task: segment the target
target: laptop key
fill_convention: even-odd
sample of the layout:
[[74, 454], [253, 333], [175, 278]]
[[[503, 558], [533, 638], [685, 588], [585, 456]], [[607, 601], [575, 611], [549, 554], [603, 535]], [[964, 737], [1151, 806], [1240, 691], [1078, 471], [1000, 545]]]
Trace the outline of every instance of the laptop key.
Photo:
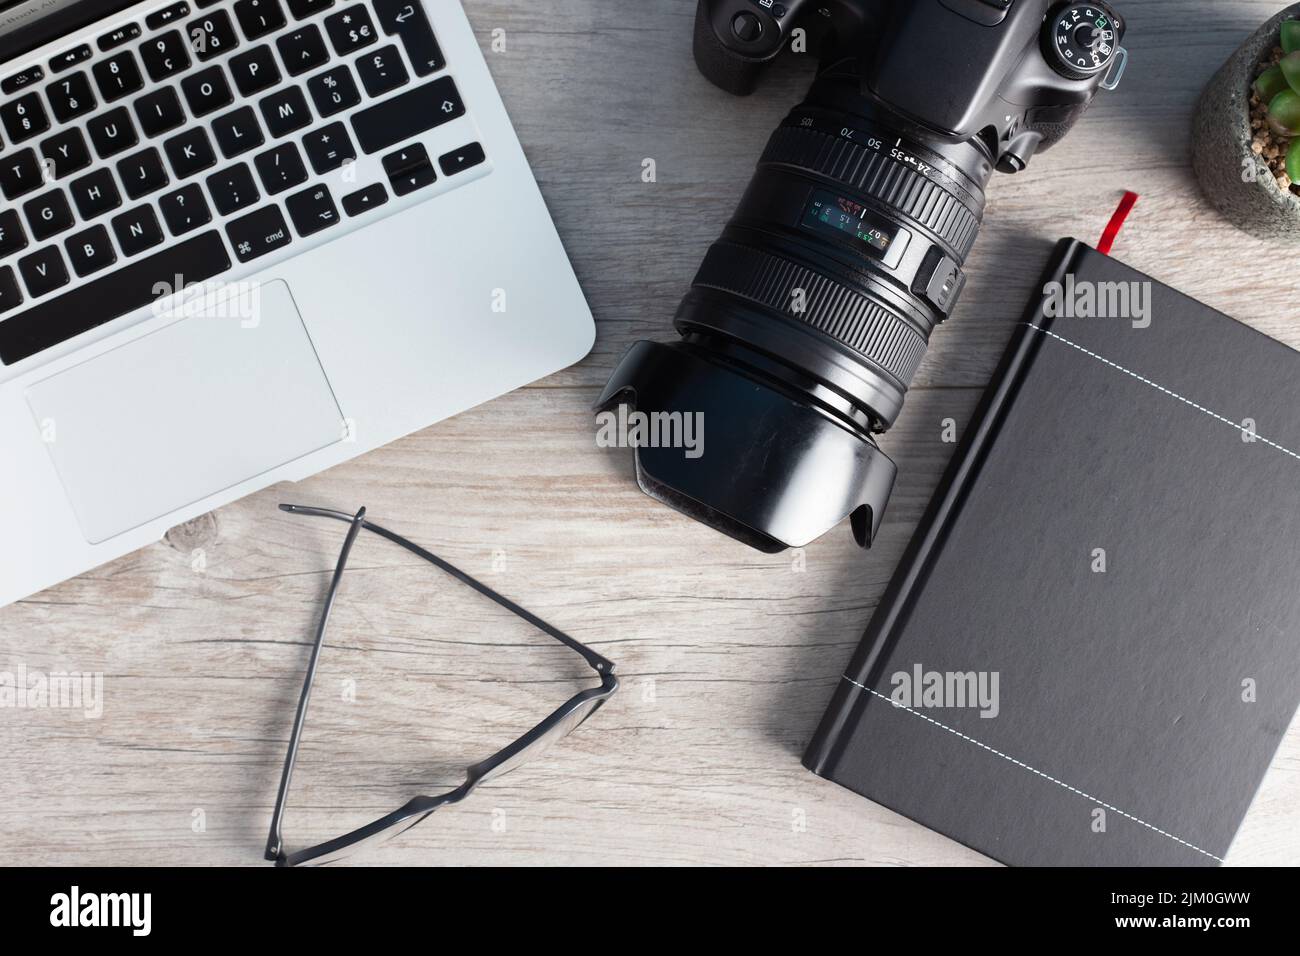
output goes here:
[[205, 62], [234, 49], [239, 45], [239, 39], [229, 15], [225, 10], [216, 10], [186, 25], [191, 47], [199, 61]]
[[104, 102], [112, 102], [137, 91], [143, 87], [143, 78], [134, 55], [127, 49], [93, 65], [92, 70]]
[[163, 147], [176, 179], [183, 179], [216, 165], [217, 158], [207, 134], [203, 128], [195, 127], [173, 137], [164, 142]]
[[121, 205], [122, 200], [110, 170], [106, 169], [99, 169], [73, 182], [69, 188], [80, 217], [84, 220], [90, 220]]
[[411, 0], [373, 0], [380, 26], [387, 36], [397, 35], [401, 39], [416, 75], [423, 77], [443, 69], [446, 64], [422, 6]]
[[289, 245], [291, 241], [288, 227], [278, 206], [268, 206], [228, 223], [225, 228], [237, 258], [242, 262], [247, 262]]
[[157, 286], [160, 280], [182, 275], [187, 283], [203, 283], [230, 269], [231, 264], [219, 234], [213, 229], [147, 257], [138, 260], [0, 322], [0, 363], [10, 365], [145, 306], [160, 297]]
[[288, 0], [288, 8], [295, 19], [305, 19], [333, 6], [335, 0]]
[[191, 111], [195, 117], [201, 117], [229, 105], [233, 102], [233, 95], [220, 65], [207, 68], [184, 78], [181, 82], [181, 87]]
[[51, 73], [58, 74], [91, 58], [94, 53], [88, 44], [81, 44], [54, 57], [50, 62]]
[[46, 131], [49, 127], [49, 120], [39, 95], [34, 91], [3, 104], [0, 108], [0, 119], [11, 142], [17, 144]]
[[450, 176], [478, 165], [484, 162], [486, 158], [482, 147], [479, 143], [475, 142], [445, 154], [439, 157], [438, 163], [444, 175]]
[[58, 246], [47, 246], [18, 261], [18, 266], [30, 296], [36, 298], [48, 294], [71, 281]]
[[123, 253], [127, 256], [134, 256], [163, 242], [164, 236], [152, 207], [144, 205], [113, 218], [111, 224]]
[[51, 83], [45, 90], [56, 120], [61, 123], [66, 123], [95, 109], [98, 105], [87, 74], [83, 72], [77, 72]]
[[368, 53], [356, 61], [356, 68], [365, 89], [373, 97], [378, 97], [409, 82], [409, 76], [402, 62], [396, 46], [390, 45]]
[[140, 55], [150, 79], [157, 82], [167, 79], [189, 68], [191, 62], [188, 45], [185, 38], [179, 30], [171, 30], [152, 38], [140, 47]]
[[23, 230], [21, 221], [16, 210], [0, 210], [0, 258], [4, 258], [28, 246], [28, 240]]
[[15, 274], [12, 268], [8, 266], [0, 266], [0, 314], [10, 311], [22, 303], [23, 299]]
[[276, 43], [289, 74], [295, 76], [328, 62], [329, 54], [319, 29], [314, 25], [309, 25], [278, 37]]
[[150, 14], [145, 21], [146, 27], [151, 30], [157, 30], [186, 16], [191, 12], [188, 3], [181, 1]]
[[227, 215], [260, 201], [260, 195], [255, 181], [247, 165], [240, 163], [208, 177], [206, 183], [217, 211], [222, 215]]
[[321, 174], [338, 169], [348, 162], [356, 159], [356, 152], [346, 129], [342, 123], [336, 122], [304, 135], [303, 144], [309, 162], [316, 173]]
[[340, 221], [340, 216], [327, 187], [323, 185], [317, 185], [288, 197], [284, 202], [295, 228], [300, 235], [306, 237], [336, 224]]
[[106, 229], [100, 224], [68, 238], [65, 242], [66, 251], [76, 273], [80, 277], [86, 277], [116, 262], [117, 257]]
[[265, 139], [252, 107], [245, 106], [212, 121], [212, 128], [222, 155], [228, 160], [264, 144]]
[[278, 0], [237, 0], [233, 8], [237, 20], [247, 39], [256, 40], [285, 26], [286, 22], [285, 14]]
[[80, 130], [74, 127], [69, 127], [43, 141], [40, 146], [42, 155], [46, 161], [52, 165], [52, 171], [55, 178], [62, 178], [90, 165], [91, 159], [89, 147]]
[[262, 99], [259, 104], [265, 122], [272, 137], [279, 138], [306, 126], [312, 121], [311, 113], [301, 89], [296, 86], [290, 86]]
[[377, 32], [366, 8], [360, 4], [353, 4], [325, 18], [324, 25], [336, 53], [341, 56], [345, 56], [378, 41]]
[[157, 148], [150, 147], [117, 163], [117, 170], [129, 199], [135, 200], [166, 187], [170, 181]]
[[346, 65], [340, 64], [308, 80], [307, 87], [319, 115], [324, 118], [357, 105], [360, 101], [360, 94], [350, 71]]
[[403, 196], [434, 183], [437, 177], [425, 147], [419, 143], [383, 157], [382, 164], [395, 194], [399, 196]]
[[240, 94], [246, 97], [254, 95], [280, 83], [282, 76], [269, 45], [261, 45], [232, 57], [228, 64]]
[[41, 186], [44, 181], [43, 169], [33, 149], [28, 148], [7, 156], [0, 155], [0, 189], [8, 200], [12, 200]]
[[102, 159], [107, 159], [138, 144], [138, 138], [126, 107], [119, 107], [105, 113], [92, 117], [87, 124], [87, 131], [98, 156]]
[[73, 227], [75, 223], [72, 211], [63, 189], [54, 189], [24, 203], [23, 208], [33, 238], [40, 242]]
[[361, 148], [367, 155], [413, 138], [426, 131], [465, 114], [465, 107], [451, 77], [444, 77], [404, 92], [386, 101], [358, 112], [349, 119]]
[[385, 204], [388, 200], [387, 192], [381, 183], [375, 183], [370, 185], [343, 197], [342, 202], [344, 210], [348, 216], [355, 217]]
[[154, 137], [183, 125], [186, 120], [184, 110], [174, 89], [169, 86], [152, 91], [134, 102], [134, 108], [141, 127], [146, 137]]
[[211, 221], [211, 213], [200, 187], [196, 184], [189, 184], [176, 191], [165, 194], [159, 199], [159, 206], [168, 229], [173, 236], [180, 236]]
[[103, 52], [113, 49], [141, 36], [141, 29], [137, 23], [130, 23], [99, 37], [97, 43], [99, 50]]
[[307, 178], [307, 172], [298, 149], [293, 142], [287, 142], [256, 156], [254, 162], [267, 193], [273, 195], [305, 182]]

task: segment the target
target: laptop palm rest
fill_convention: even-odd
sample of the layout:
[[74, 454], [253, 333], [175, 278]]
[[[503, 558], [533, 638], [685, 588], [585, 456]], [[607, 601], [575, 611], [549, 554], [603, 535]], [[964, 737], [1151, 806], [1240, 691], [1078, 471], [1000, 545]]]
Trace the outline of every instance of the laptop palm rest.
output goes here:
[[199, 310], [163, 328], [45, 379], [26, 390], [28, 402], [86, 539], [94, 545], [333, 444], [343, 439], [343, 417], [285, 282], [277, 281], [244, 289], [238, 297], [203, 299]]

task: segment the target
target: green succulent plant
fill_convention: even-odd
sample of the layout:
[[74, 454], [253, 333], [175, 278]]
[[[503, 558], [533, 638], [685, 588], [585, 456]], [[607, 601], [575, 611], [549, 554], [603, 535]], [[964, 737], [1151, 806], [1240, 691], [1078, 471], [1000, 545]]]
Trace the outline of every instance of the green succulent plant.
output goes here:
[[1267, 104], [1267, 115], [1271, 128], [1280, 137], [1291, 140], [1286, 157], [1287, 173], [1293, 181], [1300, 182], [1300, 19], [1283, 22], [1281, 29], [1281, 44], [1284, 54], [1279, 62], [1265, 70], [1255, 82], [1254, 88], [1261, 101]]

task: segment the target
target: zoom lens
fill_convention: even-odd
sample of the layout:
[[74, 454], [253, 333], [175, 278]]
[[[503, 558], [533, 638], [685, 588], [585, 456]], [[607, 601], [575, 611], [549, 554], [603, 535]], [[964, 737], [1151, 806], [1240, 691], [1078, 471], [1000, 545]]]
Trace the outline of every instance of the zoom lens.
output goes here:
[[992, 153], [983, 142], [941, 143], [862, 95], [857, 74], [828, 72], [818, 79], [808, 97], [773, 134], [732, 220], [708, 253], [675, 319], [682, 341], [670, 346], [639, 343], [629, 351], [601, 397], [600, 408], [628, 401], [641, 410], [703, 414], [711, 452], [692, 462], [650, 447], [637, 450], [638, 478], [645, 492], [763, 551], [810, 542], [849, 514], [859, 543], [868, 544], [880, 522], [896, 470], [871, 437], [893, 425], [935, 328], [951, 311], [965, 282], [962, 266], [976, 239], [985, 206], [984, 189], [993, 171]]

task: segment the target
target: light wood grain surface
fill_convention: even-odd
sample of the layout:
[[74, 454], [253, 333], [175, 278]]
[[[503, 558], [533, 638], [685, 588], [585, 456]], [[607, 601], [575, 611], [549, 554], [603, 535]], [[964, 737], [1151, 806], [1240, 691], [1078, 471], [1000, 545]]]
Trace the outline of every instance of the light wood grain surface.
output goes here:
[[[804, 91], [813, 64], [784, 63], [753, 99], [737, 101], [707, 85], [690, 60], [693, 3], [686, 0], [466, 0], [470, 16], [598, 320], [597, 347], [580, 365], [295, 486], [278, 486], [172, 531], [163, 542], [0, 611], [0, 658], [35, 669], [104, 672], [103, 717], [91, 720], [61, 709], [0, 712], [0, 825], [7, 862], [83, 864], [258, 864], [315, 615], [341, 540], [341, 525], [277, 513], [280, 500], [356, 509], [426, 545], [615, 660], [625, 685], [605, 711], [550, 753], [359, 860], [384, 864], [766, 863], [983, 864], [986, 858], [805, 772], [798, 758], [952, 451], [940, 438], [943, 418], [966, 424], [1053, 241], [1064, 234], [1095, 241], [1124, 187], [1143, 195], [1116, 250], [1129, 264], [1300, 348], [1295, 259], [1231, 229], [1201, 198], [1189, 170], [1189, 118], [1200, 89], [1238, 43], [1281, 5], [1270, 0], [1126, 0], [1132, 67], [1119, 92], [1102, 97], [1071, 136], [1017, 177], [997, 177], [959, 315], [939, 330], [897, 427], [883, 441], [901, 476], [875, 549], [859, 552], [845, 526], [807, 548], [801, 572], [790, 555], [760, 556], [648, 500], [636, 489], [627, 453], [596, 448], [590, 406], [621, 352], [639, 337], [667, 339], [676, 303], [739, 196], [768, 134]], [[441, 787], [564, 699], [585, 675], [571, 660], [389, 545], [362, 540], [325, 655], [285, 833], [290, 847], [327, 838]], [[1229, 864], [1300, 862], [1300, 731], [1293, 725], [1230, 853]], [[641, 182], [642, 159], [656, 159], [657, 183]], [[506, 52], [488, 50], [495, 29], [506, 30]]]

